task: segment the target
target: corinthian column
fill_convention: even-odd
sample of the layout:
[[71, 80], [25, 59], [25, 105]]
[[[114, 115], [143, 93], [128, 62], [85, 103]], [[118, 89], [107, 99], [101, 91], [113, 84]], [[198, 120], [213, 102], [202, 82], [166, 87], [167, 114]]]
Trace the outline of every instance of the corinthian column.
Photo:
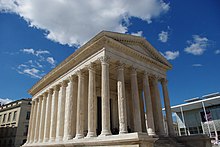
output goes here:
[[53, 89], [49, 89], [48, 94], [48, 96], [46, 104], [46, 110], [45, 114], [46, 112], [45, 120], [44, 135], [44, 142], [47, 142], [49, 139], [50, 128], [51, 114], [51, 105], [52, 99]]
[[39, 138], [39, 134], [40, 124], [41, 110], [42, 101], [42, 97], [41, 95], [38, 99], [37, 106], [37, 112], [36, 121], [37, 119], [35, 129], [34, 142], [37, 142]]
[[137, 77], [137, 73], [135, 68], [132, 68], [131, 73], [131, 87], [132, 97], [133, 105], [133, 109], [134, 113], [133, 111], [134, 117], [133, 115], [134, 127], [134, 131], [137, 132], [142, 132], [141, 118], [140, 103], [139, 93], [138, 86]]
[[51, 115], [51, 122], [50, 127], [51, 125], [50, 134], [50, 140], [51, 142], [55, 141], [56, 135], [57, 118], [57, 112], [58, 102], [58, 98], [60, 86], [58, 85], [57, 85], [53, 88], [54, 90], [54, 92], [52, 96], [52, 100]]
[[88, 130], [87, 137], [95, 137], [96, 135], [96, 129], [97, 123], [96, 125], [97, 114], [96, 110], [97, 108], [97, 104], [96, 87], [96, 82], [95, 75], [96, 77], [94, 65], [95, 64], [91, 64], [88, 69], [89, 69], [89, 78], [88, 95]]
[[158, 87], [158, 80], [155, 76], [153, 79], [152, 77], [152, 82], [154, 90], [155, 96], [155, 103], [156, 115], [154, 116], [157, 116], [156, 122], [158, 134], [156, 135], [165, 135], [163, 121], [162, 107], [161, 104], [160, 93]]
[[101, 59], [102, 75], [101, 81], [102, 89], [101, 91], [102, 95], [102, 127], [101, 136], [104, 136], [111, 135], [110, 126], [110, 98], [109, 77], [109, 62], [108, 64], [109, 58], [105, 56]]
[[167, 81], [166, 79], [162, 79], [161, 83], [162, 85], [164, 100], [165, 109], [166, 113], [166, 117], [168, 129], [168, 132], [169, 136], [175, 136], [175, 134], [173, 126], [172, 114], [170, 106], [170, 102], [168, 92], [167, 85]]
[[67, 79], [69, 79], [69, 83], [67, 87], [67, 94], [65, 108], [65, 115], [64, 132], [64, 140], [68, 140], [72, 139], [74, 134], [73, 133], [73, 127], [76, 127], [74, 126], [73, 126], [75, 119], [72, 121], [73, 118], [71, 118], [76, 116], [73, 116], [73, 114], [75, 110], [76, 107], [74, 107], [74, 102], [76, 102], [76, 94], [75, 96], [73, 92], [74, 90], [76, 91], [77, 89], [72, 89], [75, 87], [73, 87], [75, 83], [73, 82], [75, 82], [73, 76], [71, 76]]
[[44, 131], [45, 117], [46, 103], [48, 94], [46, 93], [43, 94], [42, 106], [41, 111], [40, 126], [39, 143], [40, 142], [44, 141], [43, 140], [44, 135]]
[[61, 84], [61, 89], [58, 100], [58, 109], [57, 124], [57, 128], [56, 137], [57, 141], [62, 141], [63, 139], [64, 129], [65, 109], [66, 92], [67, 83], [68, 82], [64, 81]]
[[151, 97], [150, 90], [149, 81], [148, 74], [145, 72], [143, 79], [143, 87], [145, 100], [146, 104], [146, 108], [147, 128], [148, 135], [155, 135], [154, 121], [153, 112]]
[[118, 75], [117, 79], [118, 79], [117, 83], [118, 99], [118, 106], [119, 122], [119, 134], [127, 133], [128, 132], [127, 129], [127, 117], [126, 102], [125, 91], [124, 74], [124, 65], [120, 63], [118, 67]]
[[34, 119], [33, 121], [34, 115], [34, 111], [35, 113], [34, 107], [35, 109], [35, 101], [32, 101], [31, 110], [31, 114], [29, 122], [28, 134], [27, 139], [27, 143], [26, 141], [27, 144], [32, 141], [31, 138], [31, 132], [33, 131], [32, 126], [33, 128]]
[[83, 138], [84, 136], [84, 121], [83, 123], [84, 117], [84, 103], [85, 93], [84, 89], [85, 89], [84, 83], [84, 78], [85, 78], [83, 73], [81, 72], [83, 71], [79, 71], [77, 72], [78, 80], [78, 88], [77, 105], [77, 119], [76, 130], [76, 134], [75, 138], [78, 139]]

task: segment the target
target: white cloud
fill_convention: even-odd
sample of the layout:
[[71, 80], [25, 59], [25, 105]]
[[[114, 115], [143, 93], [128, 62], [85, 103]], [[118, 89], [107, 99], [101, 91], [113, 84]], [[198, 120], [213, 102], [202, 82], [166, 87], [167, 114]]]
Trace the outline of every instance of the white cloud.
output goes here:
[[194, 64], [191, 66], [196, 67], [202, 67], [204, 65], [200, 64]]
[[35, 53], [34, 49], [30, 48], [28, 49], [23, 49], [21, 50], [23, 53], [32, 54], [34, 55]]
[[46, 50], [42, 50], [26, 49], [22, 49], [20, 50], [22, 53], [34, 55], [29, 60], [19, 65], [15, 68], [12, 69], [14, 69], [20, 74], [22, 74], [30, 76], [33, 78], [40, 78], [45, 75], [45, 68], [49, 69], [48, 68], [48, 63], [49, 63], [51, 68], [54, 68], [56, 64], [56, 60], [51, 56], [47, 56], [51, 53], [50, 52]]
[[39, 79], [43, 77], [41, 76], [45, 75], [39, 70], [35, 68], [31, 68], [27, 67], [24, 68], [19, 65], [18, 68], [20, 70], [17, 70], [19, 74], [23, 74], [31, 76], [33, 78], [39, 78]]
[[14, 101], [14, 100], [7, 98], [0, 98], [0, 101], [1, 105], [10, 103], [10, 102]]
[[205, 51], [208, 45], [209, 40], [205, 37], [202, 37], [198, 35], [193, 35], [193, 41], [187, 41], [189, 44], [189, 46], [184, 49], [184, 51], [190, 54], [197, 55], [202, 55]]
[[31, 48], [27, 49], [21, 49], [20, 51], [24, 53], [31, 54], [37, 56], [39, 56], [45, 54], [50, 54], [50, 52], [46, 50], [35, 50]]
[[161, 31], [162, 32], [158, 34], [158, 40], [159, 40], [164, 43], [168, 41], [169, 34], [167, 33], [169, 32]]
[[53, 68], [54, 66], [55, 68], [56, 63], [55, 65], [56, 62], [53, 57], [48, 57], [47, 60], [47, 62], [51, 64]]
[[179, 51], [167, 51], [163, 54], [164, 53], [160, 53], [168, 60], [173, 60], [177, 58], [177, 56], [178, 58], [180, 54]]
[[131, 35], [138, 36], [143, 36], [143, 31], [139, 31], [135, 33], [131, 33]]
[[218, 54], [220, 54], [220, 50], [216, 50], [215, 52], [216, 56]]
[[166, 13], [170, 8], [169, 3], [166, 3], [161, 0], [139, 0], [138, 2], [133, 0], [92, 0], [88, 1], [86, 0], [72, 1], [50, 0], [7, 0], [0, 0], [0, 11], [11, 12], [17, 14], [27, 21], [30, 26], [36, 28], [45, 30], [46, 38], [62, 44], [75, 45], [83, 44], [84, 43], [93, 36], [102, 30], [106, 30], [119, 32], [123, 33], [127, 32], [130, 18], [135, 17], [147, 22], [151, 23], [153, 19], [158, 17], [162, 14]]

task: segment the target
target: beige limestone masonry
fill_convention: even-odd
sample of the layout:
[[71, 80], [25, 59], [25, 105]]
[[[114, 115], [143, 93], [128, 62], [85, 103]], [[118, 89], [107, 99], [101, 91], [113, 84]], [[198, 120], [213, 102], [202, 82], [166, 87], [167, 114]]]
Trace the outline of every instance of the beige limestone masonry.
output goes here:
[[7, 146], [19, 147], [25, 143], [27, 138], [28, 129], [32, 128], [32, 126], [29, 126], [34, 118], [30, 117], [31, 108], [34, 112], [34, 105], [35, 104], [31, 105], [31, 99], [27, 98], [29, 99], [22, 99], [14, 101], [4, 105], [0, 106], [0, 147], [9, 147]]
[[31, 115], [31, 122], [28, 135], [27, 142], [24, 146], [98, 146], [106, 145], [107, 146], [115, 145], [120, 146], [153, 146], [154, 143], [158, 136], [165, 136], [161, 104], [161, 99], [158, 87], [160, 83], [163, 90], [163, 98], [166, 109], [166, 116], [169, 135], [174, 135], [174, 131], [172, 127], [172, 117], [170, 108], [170, 104], [167, 86], [166, 72], [172, 68], [171, 64], [155, 49], [142, 37], [103, 31], [97, 35], [71, 55], [44, 77], [28, 91], [33, 97], [33, 104]]

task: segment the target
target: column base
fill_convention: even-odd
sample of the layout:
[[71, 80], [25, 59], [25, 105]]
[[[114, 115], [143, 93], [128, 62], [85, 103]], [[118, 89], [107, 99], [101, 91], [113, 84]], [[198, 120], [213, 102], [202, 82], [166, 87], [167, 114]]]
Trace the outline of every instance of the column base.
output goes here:
[[58, 136], [56, 139], [57, 142], [63, 141], [63, 137], [62, 136]]
[[154, 131], [150, 128], [148, 128], [147, 131], [148, 135], [151, 136], [152, 136], [156, 135]]
[[88, 132], [86, 138], [97, 137], [96, 133], [94, 132]]
[[73, 139], [79, 139], [84, 138], [84, 135], [82, 134], [76, 134], [75, 138]]
[[67, 141], [65, 140], [69, 140], [73, 139], [73, 136], [72, 135], [66, 135], [68, 136], [64, 136], [63, 139], [63, 140]]
[[49, 138], [46, 138], [42, 141], [44, 142], [48, 142], [49, 140]]
[[55, 137], [51, 137], [49, 141], [50, 142], [55, 142]]
[[127, 131], [120, 131], [119, 134], [127, 134], [129, 132]]
[[99, 137], [112, 135], [111, 131], [107, 130], [104, 130], [100, 132], [102, 133], [99, 135]]

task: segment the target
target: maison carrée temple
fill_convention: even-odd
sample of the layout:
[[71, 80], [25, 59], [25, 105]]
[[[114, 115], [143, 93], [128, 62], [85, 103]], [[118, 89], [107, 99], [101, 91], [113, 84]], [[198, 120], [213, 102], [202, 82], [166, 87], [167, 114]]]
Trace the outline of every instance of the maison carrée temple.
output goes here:
[[[157, 141], [163, 138], [168, 141], [175, 136], [170, 106], [170, 102], [168, 94], [166, 72], [172, 68], [172, 65], [147, 41], [143, 38], [126, 34], [121, 34], [112, 32], [102, 31], [97, 35], [81, 47], [45, 76], [30, 89], [29, 93], [33, 96], [32, 101], [31, 115], [27, 140], [24, 146], [28, 147], [41, 146], [54, 146], [58, 147], [69, 146], [116, 146], [149, 147], [160, 146], [160, 144], [156, 145]], [[163, 120], [162, 105], [162, 99], [164, 104], [166, 112], [166, 120], [168, 133], [165, 133]], [[169, 146], [185, 146], [178, 143], [178, 140], [173, 139], [169, 142], [177, 143]], [[161, 85], [163, 94], [160, 95], [159, 85]]]

